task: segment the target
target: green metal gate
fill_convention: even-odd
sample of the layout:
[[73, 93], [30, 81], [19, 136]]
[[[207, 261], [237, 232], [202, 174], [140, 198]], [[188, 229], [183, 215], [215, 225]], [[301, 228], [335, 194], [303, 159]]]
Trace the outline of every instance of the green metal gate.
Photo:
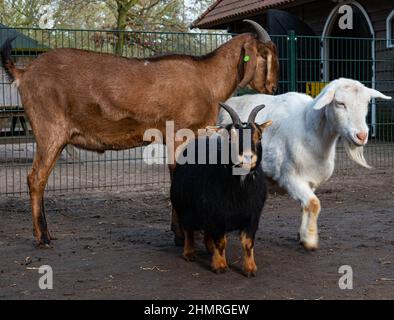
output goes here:
[[[390, 96], [394, 96], [394, 50], [387, 47], [387, 39], [351, 38], [296, 36], [292, 31], [287, 38], [289, 51], [287, 61], [289, 70], [288, 75], [289, 89], [300, 92], [304, 92], [315, 97], [329, 81], [342, 77], [355, 79]], [[367, 160], [375, 167], [394, 167], [394, 105], [393, 101], [373, 99], [370, 104], [370, 110], [367, 121], [370, 127], [371, 139], [365, 151]], [[345, 169], [353, 166], [340, 147], [336, 166], [340, 169]]]
[[[394, 50], [386, 48], [386, 39], [300, 37], [291, 32], [286, 36], [271, 36], [278, 46], [280, 63], [280, 93], [291, 91], [303, 92], [316, 96], [327, 82], [338, 77], [347, 77], [356, 79], [389, 95], [394, 95]], [[141, 148], [116, 152], [112, 151], [99, 155], [69, 147], [63, 153], [48, 183], [47, 191], [64, 191], [95, 189], [115, 189], [134, 187], [149, 184], [165, 184], [169, 181], [165, 165], [147, 165], [143, 163]], [[16, 89], [8, 82], [0, 67], [0, 195], [14, 195], [27, 193], [26, 177], [33, 158], [35, 145], [31, 130], [24, 116], [23, 110]], [[46, 30], [26, 28], [0, 29], [0, 44], [9, 36], [17, 36], [14, 46], [13, 55], [19, 65], [25, 65], [38, 55], [53, 48], [68, 47], [111, 53], [116, 53], [116, 43], [120, 32], [113, 30]], [[174, 33], [144, 32], [124, 32], [125, 45], [121, 54], [127, 57], [147, 57], [158, 54], [172, 52], [196, 55], [202, 55], [210, 52], [231, 38], [230, 34], [212, 33]], [[372, 101], [369, 119], [373, 136], [366, 150], [367, 160], [375, 167], [394, 167], [394, 107], [392, 102]], [[337, 167], [341, 170], [351, 167], [350, 162], [339, 147]]]

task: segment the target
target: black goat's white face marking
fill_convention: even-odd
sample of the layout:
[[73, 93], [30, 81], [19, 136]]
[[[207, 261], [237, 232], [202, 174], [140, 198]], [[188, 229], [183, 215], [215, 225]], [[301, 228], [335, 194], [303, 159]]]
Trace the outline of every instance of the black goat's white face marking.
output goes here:
[[[243, 175], [247, 174], [255, 169], [260, 165], [262, 157], [262, 144], [261, 146], [262, 131], [272, 123], [272, 121], [267, 121], [262, 124], [255, 124], [256, 114], [266, 106], [262, 105], [256, 106], [249, 115], [248, 119], [246, 123], [242, 123], [239, 117], [231, 107], [223, 103], [219, 105], [229, 113], [233, 123], [226, 126], [227, 127], [213, 126], [207, 127], [203, 133], [199, 132], [203, 138], [201, 139], [192, 139], [187, 144], [185, 149], [176, 157], [178, 165], [187, 163], [192, 164], [211, 164], [230, 165], [233, 170], [233, 175]], [[196, 140], [199, 142], [195, 145]]]
[[230, 132], [231, 132], [231, 158], [234, 165], [234, 169], [241, 175], [247, 174], [251, 171], [255, 169], [261, 159], [261, 133], [257, 126], [253, 124], [249, 124], [243, 123], [242, 126], [238, 125], [234, 125]]

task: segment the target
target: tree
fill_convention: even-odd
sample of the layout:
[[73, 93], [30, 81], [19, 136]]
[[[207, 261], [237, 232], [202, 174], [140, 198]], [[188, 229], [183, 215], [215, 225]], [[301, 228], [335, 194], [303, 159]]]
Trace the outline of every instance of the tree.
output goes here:
[[56, 23], [55, 28], [67, 28], [72, 29], [76, 28], [81, 29], [101, 29], [105, 26], [113, 26], [115, 20], [115, 16], [105, 3], [107, 1], [97, 0], [59, 0], [55, 1], [52, 1], [54, 14], [53, 16]]
[[[187, 31], [187, 26], [183, 23], [182, 18], [181, 9], [183, 4], [183, 0], [116, 0], [116, 30], [118, 30], [118, 40], [116, 44], [116, 54], [122, 54], [125, 40], [124, 31], [128, 30], [171, 31]], [[106, 3], [110, 8], [114, 8], [110, 1]]]
[[141, 0], [138, 5], [132, 8], [128, 13], [127, 22], [130, 29], [137, 30], [162, 31], [164, 30], [169, 31], [187, 31], [187, 26], [183, 21], [183, 1], [177, 0]]
[[137, 4], [139, 0], [115, 0], [115, 6], [111, 3], [111, 1], [107, 1], [108, 6], [113, 9], [115, 7], [116, 13], [116, 29], [118, 32], [118, 40], [116, 44], [116, 53], [120, 55], [122, 54], [124, 45], [124, 31], [126, 30], [127, 24], [127, 16], [130, 9]]
[[48, 5], [52, 2], [49, 0], [2, 0], [0, 3], [0, 21], [4, 24], [9, 26], [28, 27], [38, 27], [38, 23], [41, 16], [42, 15], [40, 11], [44, 5]]
[[94, 0], [0, 0], [0, 22], [9, 26], [18, 27], [39, 27], [39, 21], [45, 13], [42, 9], [46, 6], [49, 10], [53, 19], [55, 28], [78, 28], [101, 29], [108, 28], [123, 31], [127, 30], [172, 31], [186, 31], [191, 22], [209, 6], [215, 0]]
[[187, 14], [185, 18], [185, 19], [189, 24], [193, 22], [200, 15], [207, 10], [209, 6], [213, 4], [216, 1], [212, 0], [184, 0], [187, 4], [187, 9], [186, 7]]

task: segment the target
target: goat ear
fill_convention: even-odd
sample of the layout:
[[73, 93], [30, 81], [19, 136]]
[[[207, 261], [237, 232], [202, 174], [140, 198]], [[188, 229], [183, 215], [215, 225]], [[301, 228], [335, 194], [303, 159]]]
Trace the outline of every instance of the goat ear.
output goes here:
[[273, 62], [278, 58], [276, 46], [272, 43], [269, 43], [264, 45], [267, 47], [266, 51], [267, 53], [265, 62], [267, 71], [267, 77], [266, 81], [269, 83], [275, 82], [279, 79], [277, 79], [279, 72], [279, 70], [277, 70], [277, 64]]
[[314, 99], [313, 108], [317, 110], [324, 108], [324, 107], [332, 102], [334, 98], [336, 89], [335, 86], [329, 85], [327, 85], [318, 96]]
[[255, 43], [251, 42], [247, 42], [244, 46], [244, 50], [245, 54], [242, 58], [241, 64], [242, 62], [244, 65], [244, 74], [243, 78], [239, 84], [239, 88], [243, 88], [250, 83], [253, 79], [255, 75], [256, 70], [257, 58], [257, 49]]
[[392, 99], [392, 97], [391, 96], [387, 96], [382, 93], [379, 91], [371, 88], [367, 88], [370, 95], [371, 99], [374, 98], [380, 98], [388, 100]]
[[272, 125], [273, 121], [272, 123], [272, 120], [267, 120], [269, 121], [266, 121], [263, 123], [259, 125], [258, 125], [262, 132], [263, 130]]
[[207, 126], [205, 129], [209, 132], [217, 132], [221, 129], [223, 129], [223, 127], [221, 126]]

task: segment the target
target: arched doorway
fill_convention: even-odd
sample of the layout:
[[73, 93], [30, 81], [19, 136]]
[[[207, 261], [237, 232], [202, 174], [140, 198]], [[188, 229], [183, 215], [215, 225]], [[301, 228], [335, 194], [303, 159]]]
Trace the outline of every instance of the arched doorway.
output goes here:
[[[331, 12], [327, 19], [322, 35], [322, 79], [325, 82], [342, 77], [355, 79], [360, 81], [369, 87], [375, 88], [375, 43], [373, 39], [375, 35], [372, 23], [365, 9], [356, 1], [346, 1], [338, 4]], [[353, 29], [346, 29], [342, 30], [339, 26], [339, 20], [343, 14], [339, 14], [339, 8], [344, 5], [350, 5], [353, 11]], [[375, 135], [376, 115], [376, 111], [375, 102], [373, 101], [369, 120], [372, 125], [372, 135]]]
[[[332, 11], [327, 19], [322, 36], [324, 42], [322, 55], [324, 63], [323, 80], [328, 81], [341, 77], [353, 78], [361, 81], [370, 86], [373, 86], [374, 78], [373, 65], [375, 52], [374, 41], [370, 40], [374, 35], [373, 27], [368, 15], [362, 6], [357, 1], [348, 1], [337, 5]], [[348, 29], [342, 30], [339, 26], [339, 20], [342, 14], [339, 14], [339, 8], [345, 4], [351, 6], [353, 11], [353, 29]]]

